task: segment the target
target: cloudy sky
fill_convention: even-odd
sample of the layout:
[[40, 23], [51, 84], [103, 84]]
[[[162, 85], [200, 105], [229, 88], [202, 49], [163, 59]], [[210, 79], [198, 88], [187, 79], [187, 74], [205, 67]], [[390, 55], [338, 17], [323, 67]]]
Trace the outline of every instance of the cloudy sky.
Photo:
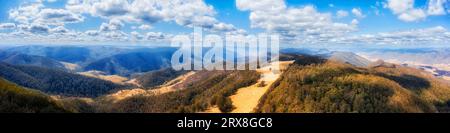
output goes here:
[[288, 0], [77, 0], [0, 0], [0, 44], [6, 45], [11, 44], [143, 44], [151, 45], [156, 44], [169, 44], [171, 37], [175, 35], [192, 33], [192, 26], [202, 26], [207, 33], [222, 34], [237, 34], [246, 35], [262, 33], [272, 33], [281, 35], [282, 44], [297, 45], [342, 44], [428, 45], [432, 44], [441, 45], [450, 45], [450, 0], [312, 0], [308, 1]]

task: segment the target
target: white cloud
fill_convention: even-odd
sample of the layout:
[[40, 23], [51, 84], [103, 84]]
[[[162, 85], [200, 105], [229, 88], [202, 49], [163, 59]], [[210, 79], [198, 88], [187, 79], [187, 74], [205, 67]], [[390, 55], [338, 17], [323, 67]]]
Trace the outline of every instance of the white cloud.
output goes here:
[[427, 13], [430, 15], [444, 15], [446, 14], [445, 10], [444, 5], [447, 1], [448, 0], [430, 0], [428, 4], [428, 8]]
[[96, 16], [107, 17], [122, 16], [128, 13], [129, 11], [130, 6], [127, 0], [104, 0], [104, 1], [93, 3], [92, 8], [90, 11], [92, 15]]
[[17, 28], [15, 27], [17, 26], [13, 23], [0, 23], [0, 30], [9, 30]]
[[[271, 0], [254, 1], [248, 0], [236, 0], [237, 8], [243, 11], [250, 11], [250, 20], [252, 28], [261, 28], [266, 30], [269, 32], [275, 32], [280, 34], [283, 40], [294, 43], [305, 43], [326, 41], [331, 38], [341, 36], [349, 32], [357, 30], [357, 25], [333, 22], [331, 13], [320, 13], [314, 6], [310, 5], [299, 7], [287, 7], [283, 0], [279, 0], [275, 1]], [[300, 40], [303, 42], [293, 42], [290, 40]]]
[[407, 11], [403, 13], [401, 13], [398, 17], [398, 18], [404, 21], [409, 22], [420, 20], [421, 20], [425, 19], [427, 15], [426, 15], [424, 11], [420, 9], [412, 9]]
[[142, 40], [144, 37], [138, 32], [134, 31], [130, 33], [134, 41], [135, 40]]
[[360, 8], [353, 8], [351, 12], [352, 12], [352, 14], [356, 16], [358, 18], [364, 18], [365, 16], [362, 12]]
[[409, 10], [413, 8], [414, 6], [414, 0], [388, 0], [387, 7], [388, 8], [392, 10], [394, 14], [400, 14]]
[[73, 13], [67, 10], [61, 9], [42, 9], [38, 15], [38, 17], [36, 20], [37, 22], [41, 22], [49, 24], [60, 25], [66, 23], [76, 23], [84, 21], [84, 17], [80, 15]]
[[428, 6], [424, 8], [415, 8], [414, 5], [415, 1], [413, 0], [387, 0], [388, 4], [385, 4], [385, 8], [389, 8], [395, 15], [398, 15], [398, 19], [399, 19], [406, 22], [410, 22], [424, 20], [427, 16], [432, 15], [446, 15], [444, 7], [444, 5], [449, 1], [445, 0], [429, 0], [428, 2]]
[[53, 3], [59, 1], [57, 0], [36, 0], [39, 2], [44, 2]]
[[84, 32], [86, 35], [93, 36], [98, 36], [99, 35], [99, 31], [95, 30], [88, 30]]
[[116, 31], [121, 30], [124, 25], [121, 21], [122, 20], [115, 19], [111, 19], [109, 23], [102, 23], [99, 29], [99, 31], [106, 32], [112, 31]]
[[47, 25], [41, 24], [32, 24], [26, 28], [26, 30], [32, 33], [39, 34], [44, 34], [48, 33], [50, 29]]
[[338, 18], [348, 17], [346, 16], [348, 16], [348, 12], [343, 10], [338, 10], [336, 14]]
[[437, 26], [429, 28], [421, 29], [417, 29], [401, 31], [389, 32], [384, 32], [373, 34], [365, 34], [359, 35], [349, 36], [342, 38], [335, 39], [335, 43], [342, 44], [374, 44], [397, 45], [419, 45], [446, 44], [450, 43], [450, 32], [442, 26]]
[[47, 25], [62, 25], [66, 23], [76, 23], [84, 21], [84, 17], [78, 14], [76, 14], [68, 10], [64, 9], [57, 9], [47, 8], [46, 9], [41, 0], [36, 2], [23, 4], [16, 8], [9, 10], [9, 18], [18, 23], [25, 24], [35, 23], [39, 23]]
[[148, 32], [147, 34], [146, 32], [145, 39], [150, 40], [162, 40], [170, 38], [172, 35], [161, 33], [163, 32]]
[[37, 17], [37, 15], [44, 6], [42, 3], [30, 3], [19, 6], [18, 8], [16, 8], [9, 10], [9, 18], [19, 23], [29, 23], [29, 22]]
[[145, 24], [151, 24], [162, 21], [170, 22], [174, 22], [179, 25], [188, 27], [201, 26], [211, 31], [230, 32], [234, 32], [239, 30], [232, 25], [218, 21], [215, 17], [216, 13], [213, 7], [207, 4], [202, 0], [176, 0], [168, 1], [146, 0], [106, 0], [102, 1], [96, 0], [69, 0], [65, 7], [73, 12], [86, 13], [90, 14], [93, 16], [97, 16], [114, 19], [120, 19], [129, 22], [135, 22]]
[[49, 32], [54, 33], [68, 33], [69, 31], [69, 30], [62, 26], [58, 26], [49, 30], [51, 31]]
[[140, 30], [149, 30], [153, 27], [152, 26], [145, 24], [142, 25], [138, 27]]
[[351, 21], [351, 25], [358, 25], [359, 23], [360, 22], [356, 19], [354, 19]]

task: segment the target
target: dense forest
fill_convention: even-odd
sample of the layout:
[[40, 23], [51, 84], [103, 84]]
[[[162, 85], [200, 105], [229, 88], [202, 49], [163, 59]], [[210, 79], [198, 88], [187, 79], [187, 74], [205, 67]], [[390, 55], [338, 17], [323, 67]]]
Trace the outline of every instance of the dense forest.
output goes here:
[[248, 86], [254, 84], [259, 78], [259, 74], [255, 71], [209, 71], [210, 76], [205, 76], [205, 79], [190, 84], [187, 88], [182, 90], [159, 95], [147, 96], [137, 96], [126, 99], [113, 104], [111, 109], [106, 112], [126, 112], [141, 113], [164, 112], [176, 112], [180, 113], [185, 112], [200, 112], [205, 110], [209, 107], [216, 106], [223, 112], [230, 112], [233, 108], [230, 97], [229, 96], [236, 92], [238, 88]]
[[264, 113], [275, 112], [357, 112], [365, 113], [376, 112], [444, 112], [448, 107], [448, 102], [450, 98], [450, 86], [422, 73], [416, 69], [409, 68], [393, 65], [382, 64], [369, 68], [356, 67], [348, 64], [330, 61], [311, 56], [298, 56], [294, 64], [290, 66], [272, 86], [270, 89], [260, 101], [260, 103], [255, 111]]
[[179, 76], [186, 73], [188, 71], [175, 71], [174, 69], [170, 68], [166, 68], [164, 69], [158, 70], [149, 72], [136, 76], [135, 77], [140, 85], [145, 88], [150, 88], [155, 87], [173, 79], [174, 79]]
[[3, 113], [7, 112], [10, 113], [58, 113], [69, 112], [64, 109], [54, 100], [42, 93], [38, 91], [34, 90], [26, 89], [15, 84], [0, 78], [0, 112]]
[[0, 76], [10, 81], [22, 86], [39, 90], [46, 93], [57, 95], [69, 96], [90, 97], [95, 97], [106, 94], [112, 91], [119, 89], [126, 88], [126, 86], [116, 84], [109, 81], [105, 81], [100, 79], [88, 77], [76, 74], [65, 72], [61, 70], [50, 69], [32, 66], [12, 65], [4, 63], [0, 63]]

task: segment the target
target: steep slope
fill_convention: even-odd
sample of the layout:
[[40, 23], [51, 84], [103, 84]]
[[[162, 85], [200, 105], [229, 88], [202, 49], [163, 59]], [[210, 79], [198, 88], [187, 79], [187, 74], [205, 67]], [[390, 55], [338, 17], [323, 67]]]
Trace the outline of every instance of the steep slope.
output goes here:
[[450, 93], [450, 86], [438, 81], [431, 76], [427, 75], [416, 69], [398, 66], [393, 67], [389, 66], [379, 65], [373, 68], [367, 68], [355, 67], [349, 64], [332, 61], [328, 61], [317, 59], [318, 57], [307, 57], [316, 59], [308, 59], [315, 62], [306, 62], [298, 60], [286, 70], [261, 100], [258, 106], [257, 112], [439, 112], [443, 112], [449, 99]]
[[[239, 88], [235, 95], [230, 96], [231, 102], [232, 100], [232, 105], [236, 107], [233, 109], [232, 113], [251, 113], [258, 104], [258, 103], [261, 98], [267, 91], [274, 82], [278, 79], [281, 74], [282, 73], [275, 73], [272, 71], [265, 69], [259, 69], [255, 71], [260, 72], [261, 76], [261, 77], [258, 81], [258, 82], [250, 86], [242, 88]], [[279, 62], [280, 70], [284, 71], [293, 61], [281, 61]], [[276, 63], [272, 63], [273, 66]]]
[[0, 78], [0, 113], [46, 113], [69, 112], [64, 109], [55, 101], [49, 97], [37, 91], [26, 89], [19, 86], [3, 79], [4, 78]]
[[95, 78], [88, 77], [76, 74], [68, 73], [63, 71], [31, 66], [12, 65], [4, 63], [0, 63], [0, 77], [1, 77], [25, 87], [37, 89], [46, 93], [59, 95], [70, 96], [79, 96], [94, 97], [102, 95], [121, 88], [124, 88], [125, 86], [115, 84], [111, 82]]

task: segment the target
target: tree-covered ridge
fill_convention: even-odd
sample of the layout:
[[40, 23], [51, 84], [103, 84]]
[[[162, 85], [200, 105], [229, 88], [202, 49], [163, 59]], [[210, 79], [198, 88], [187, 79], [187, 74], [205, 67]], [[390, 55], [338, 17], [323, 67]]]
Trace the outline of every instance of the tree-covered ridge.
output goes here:
[[209, 107], [216, 105], [223, 112], [227, 112], [231, 111], [233, 107], [229, 96], [236, 92], [240, 88], [254, 84], [259, 78], [259, 74], [255, 71], [205, 71], [196, 73], [210, 73], [204, 79], [190, 84], [187, 88], [182, 90], [159, 95], [145, 96], [137, 96], [126, 99], [113, 104], [110, 111], [115, 112], [130, 112], [141, 113], [164, 112], [176, 112], [180, 113], [185, 112], [200, 112], [205, 110]]
[[10, 81], [22, 86], [39, 90], [46, 93], [50, 94], [67, 96], [86, 97], [96, 97], [110, 92], [117, 89], [124, 88], [125, 86], [116, 84], [109, 81], [105, 81], [100, 79], [88, 77], [76, 74], [66, 72], [59, 70], [38, 67], [32, 66], [16, 65], [12, 65], [4, 63], [0, 63], [0, 76]]
[[177, 77], [181, 75], [186, 73], [188, 71], [177, 71], [171, 68], [164, 68], [164, 69], [153, 71], [148, 72], [141, 75], [135, 76], [137, 81], [141, 86], [145, 88], [149, 88], [156, 87], [156, 86], [164, 84], [166, 82], [176, 78]]
[[[317, 57], [307, 56], [298, 56], [297, 58], [302, 58], [306, 60], [298, 60], [285, 71], [280, 78], [271, 88], [260, 101], [260, 103], [256, 112], [356, 112], [437, 112], [441, 107], [436, 108], [436, 105], [444, 106], [449, 99], [450, 87], [430, 77], [425, 76], [417, 70], [394, 65], [394, 67], [379, 66], [372, 68], [360, 68], [347, 64], [323, 60]], [[418, 92], [417, 87], [421, 88]]]
[[59, 105], [56, 101], [42, 93], [38, 92], [38, 91], [26, 89], [10, 82], [0, 78], [0, 112], [5, 113], [59, 113], [68, 112]]

